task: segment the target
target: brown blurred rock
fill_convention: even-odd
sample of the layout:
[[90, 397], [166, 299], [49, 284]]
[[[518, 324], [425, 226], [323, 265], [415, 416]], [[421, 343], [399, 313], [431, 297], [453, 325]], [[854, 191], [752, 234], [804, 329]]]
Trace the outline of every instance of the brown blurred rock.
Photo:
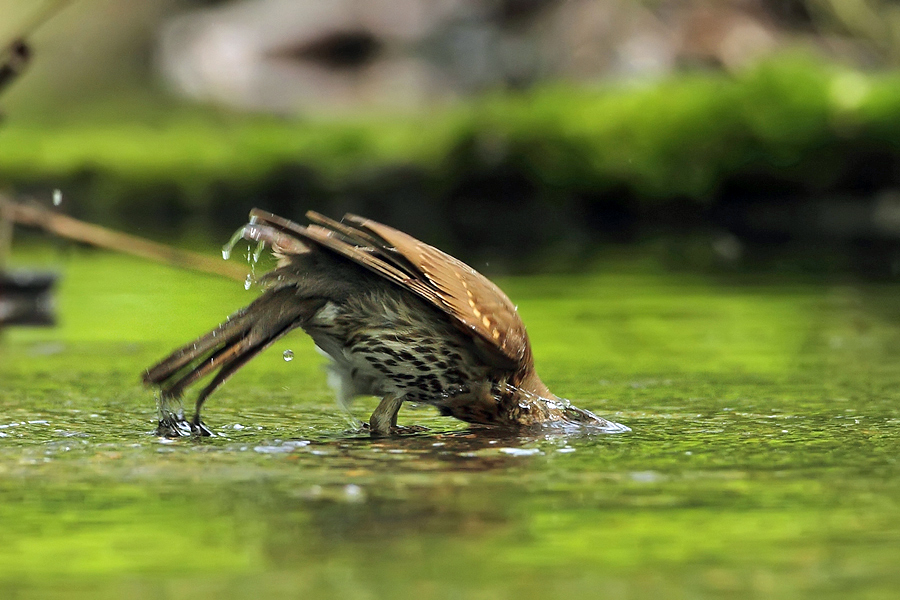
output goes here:
[[703, 64], [735, 70], [790, 41], [796, 18], [762, 0], [685, 0], [646, 4], [629, 0], [381, 0], [372, 2], [331, 1], [245, 0], [188, 13], [169, 21], [161, 34], [158, 58], [167, 79], [179, 92], [195, 98], [252, 109], [280, 112], [355, 110], [365, 108], [406, 110], [489, 89], [527, 86], [548, 79], [594, 81], [607, 77], [658, 77], [686, 64]]

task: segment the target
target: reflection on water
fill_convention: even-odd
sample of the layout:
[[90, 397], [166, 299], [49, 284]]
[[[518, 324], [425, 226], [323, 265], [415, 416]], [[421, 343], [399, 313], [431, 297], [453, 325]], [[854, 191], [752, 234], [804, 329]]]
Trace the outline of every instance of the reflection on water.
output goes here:
[[[424, 418], [432, 430], [399, 438], [377, 439], [347, 428], [331, 406], [259, 408], [245, 412], [235, 406], [219, 406], [217, 438], [168, 440], [151, 435], [153, 407], [128, 416], [126, 403], [100, 408], [50, 410], [19, 404], [17, 417], [0, 425], [0, 593], [9, 598], [26, 589], [78, 598], [129, 594], [129, 584], [154, 591], [148, 597], [185, 598], [213, 592], [222, 597], [244, 597], [249, 589], [275, 596], [324, 595], [419, 597], [451, 598], [492, 589], [501, 596], [549, 597], [573, 580], [570, 596], [589, 598], [597, 587], [618, 586], [624, 597], [643, 597], [687, 588], [700, 595], [726, 592], [753, 595], [784, 588], [794, 593], [824, 585], [838, 587], [864, 576], [876, 588], [899, 583], [885, 557], [897, 558], [898, 479], [896, 475], [898, 417], [871, 404], [864, 413], [825, 405], [800, 413], [755, 411], [748, 400], [711, 399], [669, 406], [666, 413], [626, 415], [634, 430], [628, 435], [568, 435], [558, 432], [523, 435], [487, 429], [471, 429], [441, 418]], [[63, 581], [90, 581], [76, 593]], [[659, 573], [650, 585], [644, 578], [648, 570]]]

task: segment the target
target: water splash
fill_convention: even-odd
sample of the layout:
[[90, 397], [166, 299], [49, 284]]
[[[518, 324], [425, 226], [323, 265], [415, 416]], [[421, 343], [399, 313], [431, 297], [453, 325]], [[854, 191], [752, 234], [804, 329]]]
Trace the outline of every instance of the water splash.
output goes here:
[[246, 226], [242, 226], [233, 234], [228, 243], [225, 244], [222, 248], [222, 255], [224, 260], [228, 260], [235, 246], [239, 241], [243, 239], [246, 230]]
[[257, 244], [252, 256], [252, 263], [257, 264], [264, 250], [266, 245], [264, 241], [260, 240]]
[[[249, 247], [248, 246], [247, 259], [248, 264], [250, 267], [250, 272], [247, 277], [247, 282], [245, 282], [245, 289], [249, 290], [251, 283], [256, 281], [256, 266], [265, 247], [265, 241], [260, 240], [251, 254]], [[244, 231], [245, 238], [249, 232], [252, 237], [253, 232], [249, 230], [249, 226], [245, 226]]]
[[247, 291], [256, 281], [255, 266], [259, 261], [266, 246], [266, 242], [260, 238], [259, 228], [254, 226], [252, 218], [250, 223], [239, 228], [222, 248], [222, 256], [224, 260], [228, 260], [231, 256], [235, 247], [240, 241], [245, 239], [258, 241], [255, 247], [251, 253], [249, 245], [247, 251], [247, 261], [250, 266], [250, 272], [247, 276], [244, 283], [244, 287]]

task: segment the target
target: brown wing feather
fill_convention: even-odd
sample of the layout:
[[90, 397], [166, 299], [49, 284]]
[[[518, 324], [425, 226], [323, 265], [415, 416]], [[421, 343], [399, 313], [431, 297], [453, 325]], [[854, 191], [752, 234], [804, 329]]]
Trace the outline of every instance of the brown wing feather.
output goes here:
[[[328, 249], [402, 286], [406, 287], [432, 303], [440, 302], [438, 295], [422, 280], [420, 274], [399, 267], [393, 262], [386, 260], [384, 253], [379, 251], [382, 242], [368, 239], [367, 245], [361, 246], [353, 242], [348, 236], [319, 225], [304, 226], [258, 209], [252, 209], [250, 227], [257, 225], [271, 227], [297, 235], [320, 246]], [[364, 236], [365, 232], [358, 232]]]
[[470, 266], [438, 249], [394, 228], [354, 215], [346, 215], [344, 219], [362, 230], [384, 240], [383, 251], [401, 255], [415, 267], [437, 293], [441, 303], [439, 307], [487, 343], [489, 349], [518, 364], [528, 355], [528, 341], [526, 331], [515, 307], [506, 295], [493, 283]]
[[[416, 279], [421, 278], [422, 273], [418, 267], [405, 256], [395, 251], [387, 241], [371, 232], [333, 220], [313, 211], [307, 211], [306, 216], [313, 222], [333, 230], [344, 236], [350, 241], [377, 250], [380, 258], [389, 262]], [[355, 217], [348, 214], [344, 219]]]
[[380, 223], [349, 214], [344, 216], [344, 222], [338, 222], [311, 211], [306, 215], [314, 225], [304, 226], [255, 208], [251, 213], [251, 223], [263, 223], [302, 237], [339, 254], [411, 291], [451, 317], [462, 330], [472, 335], [482, 348], [513, 368], [520, 366], [530, 354], [526, 331], [514, 305], [496, 285], [465, 263], [407, 234]]
[[367, 246], [359, 246], [340, 233], [318, 225], [303, 226], [291, 221], [259, 209], [253, 209], [250, 214], [251, 220], [250, 227], [260, 224], [297, 235], [306, 240], [314, 242], [319, 246], [327, 248], [371, 270], [388, 279], [400, 282], [410, 278], [410, 274], [405, 273], [379, 257]]

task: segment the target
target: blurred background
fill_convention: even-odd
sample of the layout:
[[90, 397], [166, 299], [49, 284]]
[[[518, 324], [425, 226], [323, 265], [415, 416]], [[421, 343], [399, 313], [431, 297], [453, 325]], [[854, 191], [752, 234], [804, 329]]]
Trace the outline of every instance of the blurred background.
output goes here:
[[[893, 0], [53, 0], [0, 0], [0, 44], [10, 44], [45, 8], [61, 10], [27, 36], [33, 59], [0, 98], [0, 327], [14, 303], [39, 313], [56, 328], [5, 327], [0, 333], [0, 598], [18, 600], [255, 598], [582, 599], [896, 600], [900, 582], [900, 170], [900, 2]], [[258, 293], [243, 284], [252, 250], [222, 262], [218, 251], [256, 205], [300, 221], [309, 208], [337, 217], [349, 210], [404, 229], [496, 278], [526, 322], [539, 374], [556, 394], [633, 429], [622, 435], [475, 432], [428, 409], [400, 411], [401, 424], [428, 426], [426, 435], [371, 440], [337, 409], [312, 343], [298, 332], [281, 339], [236, 374], [203, 409], [216, 438], [174, 442], [156, 437], [157, 403], [138, 375], [182, 343], [207, 331]], [[9, 272], [4, 270], [5, 196], [36, 200], [55, 212], [199, 252], [218, 267], [238, 268], [237, 281], [71, 244], [27, 227], [16, 227]], [[364, 419], [378, 401], [361, 397], [352, 411]], [[18, 264], [52, 270], [21, 276]], [[154, 255], [183, 265], [167, 247]], [[116, 250], [149, 246], [128, 238]]]
[[[900, 276], [900, 5], [890, 0], [487, 0], [297, 1], [75, 0], [28, 37], [34, 56], [26, 72], [0, 97], [0, 187], [50, 201], [56, 189], [63, 194], [60, 210], [77, 217], [187, 246], [222, 240], [257, 205], [298, 220], [308, 208], [338, 216], [348, 210], [393, 224], [495, 272], [584, 269], [610, 248], [641, 246], [672, 267], [851, 271], [882, 279]], [[43, 4], [33, 0], [0, 0], [0, 40], [11, 40]]]

